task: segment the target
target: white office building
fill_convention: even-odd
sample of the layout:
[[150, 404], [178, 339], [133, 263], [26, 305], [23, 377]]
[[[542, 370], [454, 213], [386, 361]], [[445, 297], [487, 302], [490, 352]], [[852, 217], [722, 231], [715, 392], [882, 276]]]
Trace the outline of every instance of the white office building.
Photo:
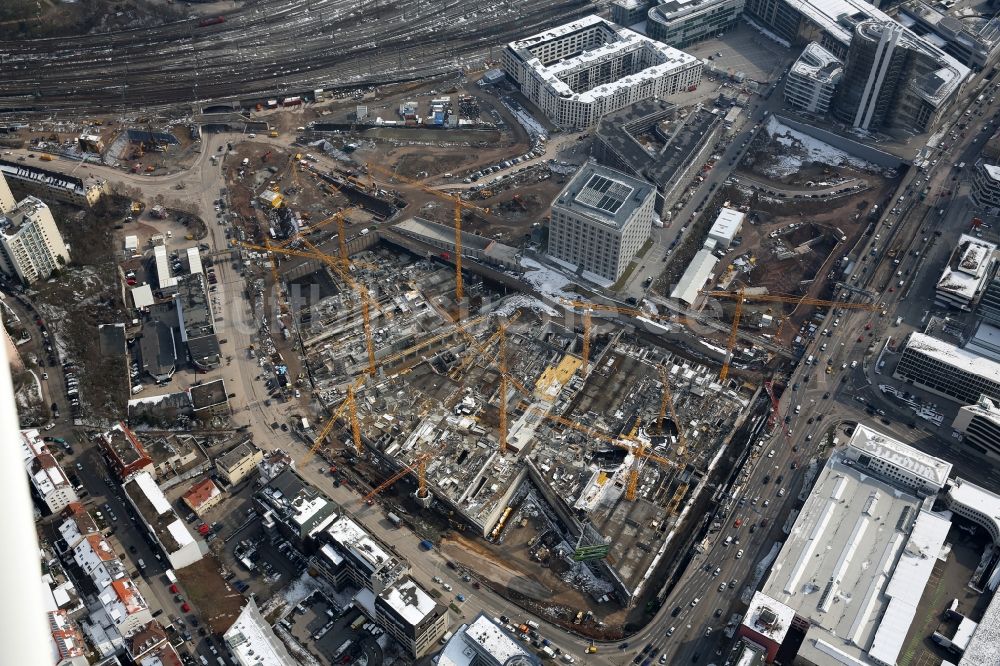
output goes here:
[[575, 21], [509, 44], [502, 53], [503, 70], [519, 85], [524, 95], [558, 126], [567, 129], [590, 127], [606, 114], [637, 102], [678, 93], [698, 84], [701, 80], [702, 64], [697, 58], [616, 25], [594, 14]]
[[836, 87], [843, 75], [843, 62], [816, 42], [809, 42], [788, 72], [784, 89], [784, 99], [789, 106], [810, 113], [825, 115], [829, 109]]
[[439, 655], [435, 658], [437, 666], [540, 666], [541, 662], [532, 651], [525, 650], [514, 636], [496, 622], [481, 612], [471, 623], [462, 625], [456, 630]]
[[988, 164], [981, 161], [975, 166], [971, 194], [975, 202], [986, 210], [987, 214], [994, 215], [1000, 212], [1000, 165]]
[[936, 286], [935, 303], [947, 307], [970, 311], [986, 287], [997, 246], [970, 235], [962, 234], [957, 245]]
[[740, 18], [745, 4], [744, 0], [668, 0], [649, 9], [646, 18], [646, 35], [674, 47], [681, 47], [716, 36], [723, 32]]
[[436, 600], [409, 576], [404, 576], [375, 597], [374, 603], [376, 622], [386, 629], [390, 635], [406, 648], [412, 657], [420, 657], [438, 645], [438, 640], [447, 632], [448, 616], [447, 608]]
[[953, 430], [961, 436], [962, 444], [989, 458], [1000, 459], [1000, 404], [995, 400], [982, 396], [977, 403], [961, 407], [955, 417], [952, 424]]
[[881, 433], [860, 423], [856, 428], [844, 452], [845, 460], [852, 461], [856, 466], [865, 468], [872, 473], [921, 497], [934, 495], [944, 487], [947, 481], [952, 465], [942, 460], [926, 454], [887, 435]]
[[56, 225], [50, 210], [46, 204], [31, 195], [16, 203], [1, 171], [0, 173], [0, 271], [27, 284], [47, 277], [69, 260], [69, 251]]
[[897, 379], [904, 380], [917, 387], [964, 404], [975, 404], [984, 395], [995, 400], [1000, 400], [1000, 364], [946, 342], [921, 333], [914, 332], [909, 337], [893, 375]]
[[552, 204], [548, 246], [548, 254], [556, 259], [612, 282], [620, 277], [638, 251], [649, 238], [654, 214], [655, 190], [650, 183], [589, 161], [574, 176]]

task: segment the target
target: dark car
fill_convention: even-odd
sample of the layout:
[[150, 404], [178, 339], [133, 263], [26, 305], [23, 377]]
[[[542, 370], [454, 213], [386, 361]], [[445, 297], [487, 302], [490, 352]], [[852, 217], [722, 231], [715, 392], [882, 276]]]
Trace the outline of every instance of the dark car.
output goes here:
[[629, 645], [629, 643], [627, 642], [622, 642], [618, 647], [618, 649], [622, 650], [626, 649]]
[[776, 477], [775, 482], [776, 484], [780, 484], [781, 483], [783, 479], [783, 475], [780, 475]]
[[671, 617], [676, 617], [680, 614], [681, 610], [682, 610], [680, 606], [676, 606], [671, 613]]

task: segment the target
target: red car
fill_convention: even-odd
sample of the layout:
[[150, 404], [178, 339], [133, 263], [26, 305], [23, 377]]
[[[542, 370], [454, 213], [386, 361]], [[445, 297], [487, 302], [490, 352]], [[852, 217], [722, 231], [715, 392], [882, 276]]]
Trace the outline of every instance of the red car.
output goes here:
[[191, 608], [187, 602], [184, 602], [181, 606], [181, 610], [185, 613], [186, 613], [190, 612]]
[[179, 589], [177, 585], [172, 583], [169, 587], [169, 591], [174, 594], [175, 594], [179, 593]]
[[740, 528], [743, 523], [742, 519], [736, 519], [734, 523], [734, 528]]

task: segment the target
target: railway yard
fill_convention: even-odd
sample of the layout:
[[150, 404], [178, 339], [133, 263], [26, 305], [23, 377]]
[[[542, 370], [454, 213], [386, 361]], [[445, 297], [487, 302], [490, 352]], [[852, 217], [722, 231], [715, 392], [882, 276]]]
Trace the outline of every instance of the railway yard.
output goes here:
[[4, 87], [0, 91], [0, 111], [55, 111], [101, 107], [148, 111], [185, 104], [196, 110], [205, 102], [254, 100], [320, 88], [370, 89], [374, 86], [484, 69], [493, 47], [588, 10], [590, 4], [578, 1], [545, 3], [520, 2], [487, 4], [454, 2], [381, 5], [373, 12], [345, 0], [265, 0], [225, 11], [225, 21], [206, 25], [201, 17], [154, 27], [110, 33], [0, 43], [0, 61], [5, 63]]

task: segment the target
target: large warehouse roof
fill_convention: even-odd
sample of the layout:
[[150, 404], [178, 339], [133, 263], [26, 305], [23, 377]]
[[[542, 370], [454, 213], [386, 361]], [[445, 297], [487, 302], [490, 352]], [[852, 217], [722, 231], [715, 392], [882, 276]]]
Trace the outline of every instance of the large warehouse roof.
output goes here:
[[701, 249], [694, 257], [681, 277], [679, 282], [671, 293], [671, 298], [678, 299], [690, 305], [696, 301], [705, 284], [711, 277], [718, 260], [709, 249]]

